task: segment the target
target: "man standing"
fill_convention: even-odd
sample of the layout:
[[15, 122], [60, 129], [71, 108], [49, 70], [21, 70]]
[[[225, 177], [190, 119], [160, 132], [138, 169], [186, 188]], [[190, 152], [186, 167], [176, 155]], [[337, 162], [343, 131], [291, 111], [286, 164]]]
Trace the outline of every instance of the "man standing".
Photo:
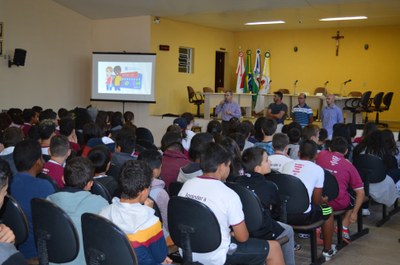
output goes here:
[[241, 111], [239, 106], [238, 103], [234, 102], [233, 99], [233, 94], [231, 90], [229, 90], [225, 92], [224, 98], [216, 108], [215, 110], [215, 114], [217, 115], [221, 112], [222, 126], [225, 131], [228, 126], [228, 122], [233, 118], [235, 118], [240, 119], [241, 115]]
[[339, 123], [343, 123], [343, 113], [341, 109], [335, 105], [335, 95], [331, 94], [329, 94], [326, 98], [326, 100], [327, 106], [324, 107], [322, 111], [322, 127], [326, 129], [328, 132], [328, 138], [331, 139], [332, 137], [334, 124]]
[[277, 132], [280, 132], [287, 114], [288, 106], [282, 102], [283, 95], [282, 92], [278, 91], [273, 93], [275, 94], [274, 99], [273, 97], [274, 103], [272, 103], [268, 106], [267, 113], [267, 117], [271, 118], [276, 120], [278, 126], [277, 128]]
[[313, 122], [313, 112], [311, 108], [305, 103], [306, 97], [305, 93], [301, 93], [298, 97], [298, 105], [294, 106], [291, 114], [294, 121], [297, 122], [303, 127]]

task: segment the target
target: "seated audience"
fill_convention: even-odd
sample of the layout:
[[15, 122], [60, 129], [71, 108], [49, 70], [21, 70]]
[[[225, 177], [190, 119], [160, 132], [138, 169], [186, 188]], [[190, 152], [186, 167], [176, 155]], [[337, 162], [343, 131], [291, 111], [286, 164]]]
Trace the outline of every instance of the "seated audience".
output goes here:
[[80, 250], [77, 257], [73, 261], [63, 264], [78, 265], [85, 264], [85, 259], [83, 245], [81, 223], [81, 217], [83, 213], [91, 213], [98, 214], [100, 210], [107, 206], [108, 202], [100, 196], [91, 194], [90, 190], [93, 184], [93, 175], [94, 169], [89, 159], [82, 157], [75, 157], [68, 161], [65, 167], [64, 175], [65, 187], [62, 191], [53, 194], [47, 197], [48, 200], [56, 204], [65, 211], [68, 216], [72, 219], [78, 233]]
[[274, 154], [269, 156], [269, 158], [271, 169], [276, 171], [281, 172], [284, 165], [288, 162], [293, 161], [293, 159], [288, 156], [289, 142], [289, 138], [286, 134], [280, 133], [278, 133], [273, 136], [272, 143], [274, 151]]
[[152, 178], [152, 172], [149, 166], [143, 161], [127, 161], [122, 168], [120, 178], [121, 198], [113, 197], [113, 203], [102, 210], [100, 214], [114, 223], [121, 228], [123, 232], [127, 234], [129, 240], [134, 248], [139, 264], [169, 264], [173, 262], [167, 256], [167, 248], [160, 221], [154, 214], [154, 209], [152, 209], [152, 201], [148, 199]]
[[274, 220], [271, 215], [271, 209], [273, 205], [279, 207], [280, 203], [279, 193], [275, 184], [265, 179], [264, 175], [271, 172], [268, 156], [264, 149], [257, 147], [252, 147], [243, 152], [242, 160], [245, 171], [245, 175], [237, 178], [236, 182], [253, 191], [259, 198], [264, 208], [263, 226], [257, 231], [252, 233], [251, 236], [262, 239], [270, 240], [279, 239], [285, 236], [289, 237], [289, 242], [283, 245], [282, 244], [282, 249], [286, 265], [295, 265], [294, 246], [294, 233], [291, 226]]
[[49, 119], [45, 119], [40, 122], [38, 126], [38, 130], [40, 141], [41, 146], [42, 154], [46, 156], [49, 156], [49, 150], [51, 138], [56, 135], [56, 125], [53, 121]]
[[75, 154], [79, 153], [79, 152], [81, 148], [78, 142], [77, 136], [75, 130], [75, 123], [73, 119], [68, 117], [67, 117], [59, 120], [60, 134], [64, 135], [68, 138], [70, 145], [71, 149], [75, 152]]
[[181, 117], [185, 119], [187, 124], [185, 131], [186, 137], [182, 139], [182, 143], [184, 148], [188, 151], [190, 148], [192, 138], [196, 135], [195, 134], [192, 130], [192, 129], [194, 125], [194, 118], [193, 114], [189, 113], [190, 112], [186, 112], [182, 114]]
[[[221, 145], [213, 143], [209, 143], [202, 154], [200, 162], [204, 174], [203, 176], [186, 181], [178, 195], [196, 200], [199, 200], [207, 206], [215, 215], [220, 226], [222, 240], [220, 245], [216, 250], [206, 253], [193, 253], [193, 259], [203, 264], [270, 264], [284, 264], [282, 252], [279, 244], [275, 241], [271, 241], [249, 238], [249, 234], [244, 219], [244, 214], [242, 210], [242, 204], [238, 195], [223, 183], [229, 175], [230, 167], [230, 154]], [[231, 243], [235, 243], [237, 246], [236, 251], [229, 255], [228, 251]]]
[[31, 199], [36, 198], [45, 198], [49, 195], [55, 192], [54, 188], [50, 182], [44, 179], [36, 178], [36, 175], [42, 171], [43, 165], [43, 159], [40, 144], [34, 140], [29, 139], [20, 142], [16, 145], [13, 154], [14, 161], [18, 172], [13, 178], [9, 188], [10, 193], [20, 205], [24, 212], [27, 218], [29, 226], [29, 235], [27, 240], [19, 246], [19, 249], [26, 259], [31, 260], [27, 263], [32, 263], [37, 262], [37, 253], [33, 235], [31, 205]]
[[272, 138], [277, 128], [277, 124], [275, 119], [263, 117], [261, 117], [256, 120], [255, 125], [255, 137], [259, 142], [255, 143], [255, 146], [261, 147], [261, 148], [265, 149], [268, 155], [272, 155], [274, 152], [272, 145]]
[[14, 127], [10, 127], [6, 129], [5, 129], [3, 133], [3, 137], [2, 142], [4, 146], [4, 148], [0, 153], [0, 158], [3, 159], [8, 162], [12, 172], [12, 175], [15, 175], [17, 172], [13, 157], [13, 152], [15, 148], [15, 145], [23, 140], [23, 133], [21, 129], [19, 128]]

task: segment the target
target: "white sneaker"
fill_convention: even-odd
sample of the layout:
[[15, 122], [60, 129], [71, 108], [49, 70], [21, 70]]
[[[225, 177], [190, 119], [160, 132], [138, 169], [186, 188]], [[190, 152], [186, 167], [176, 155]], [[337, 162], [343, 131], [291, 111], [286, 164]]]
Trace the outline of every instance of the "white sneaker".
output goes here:
[[369, 216], [371, 214], [369, 210], [370, 209], [362, 209], [362, 215], [365, 216]]
[[328, 251], [327, 252], [323, 251], [322, 254], [325, 259], [325, 261], [327, 261], [331, 260], [333, 256], [337, 253], [336, 245], [332, 244], [331, 247], [332, 248]]

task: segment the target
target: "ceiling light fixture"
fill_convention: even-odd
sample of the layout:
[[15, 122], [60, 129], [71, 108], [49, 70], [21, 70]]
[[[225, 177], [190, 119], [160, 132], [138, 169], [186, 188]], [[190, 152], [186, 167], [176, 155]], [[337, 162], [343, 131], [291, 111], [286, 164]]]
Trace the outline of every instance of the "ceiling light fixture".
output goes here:
[[286, 21], [279, 20], [277, 21], [266, 21], [254, 22], [250, 22], [244, 24], [246, 25], [262, 25], [277, 24], [284, 24], [285, 22]]
[[358, 20], [367, 19], [367, 17], [365, 16], [354, 16], [352, 17], [340, 17], [324, 18], [318, 20], [321, 21], [335, 21], [352, 20]]

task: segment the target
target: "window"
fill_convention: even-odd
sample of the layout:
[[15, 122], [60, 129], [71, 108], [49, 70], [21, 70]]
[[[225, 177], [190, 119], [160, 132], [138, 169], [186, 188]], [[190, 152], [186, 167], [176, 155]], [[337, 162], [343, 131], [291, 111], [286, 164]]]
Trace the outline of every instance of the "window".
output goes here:
[[178, 67], [178, 71], [182, 73], [193, 73], [193, 53], [194, 49], [193, 48], [179, 47], [179, 59], [178, 57], [179, 62]]

